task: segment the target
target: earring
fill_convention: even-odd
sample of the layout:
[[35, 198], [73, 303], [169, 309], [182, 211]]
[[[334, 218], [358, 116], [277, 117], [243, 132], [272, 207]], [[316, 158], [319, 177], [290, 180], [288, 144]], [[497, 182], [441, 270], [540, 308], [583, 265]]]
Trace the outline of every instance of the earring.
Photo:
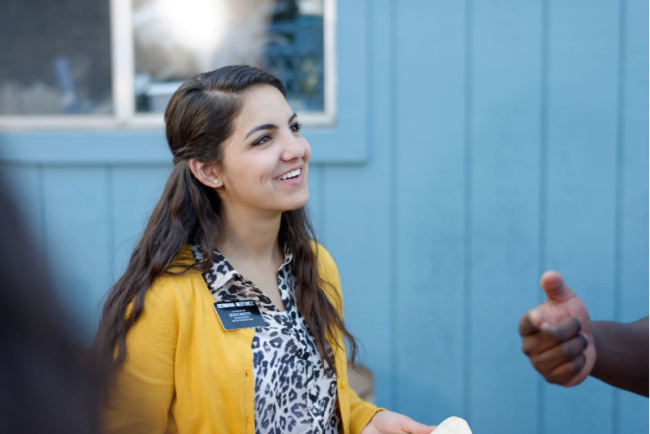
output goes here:
[[218, 179], [214, 179], [213, 181], [215, 185], [219, 185], [219, 181]]

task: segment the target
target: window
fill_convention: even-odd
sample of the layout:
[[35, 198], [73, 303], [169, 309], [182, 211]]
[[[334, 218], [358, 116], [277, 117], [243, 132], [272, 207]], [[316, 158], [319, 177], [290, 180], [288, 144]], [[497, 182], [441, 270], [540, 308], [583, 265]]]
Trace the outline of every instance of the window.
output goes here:
[[197, 73], [230, 64], [251, 64], [267, 69], [282, 79], [287, 87], [287, 99], [306, 125], [332, 125], [334, 120], [334, 0], [99, 0], [68, 0], [57, 2], [42, 0], [4, 0], [0, 15], [0, 43], [9, 60], [0, 67], [0, 126], [24, 125], [39, 126], [87, 127], [91, 124], [106, 126], [162, 126], [162, 113], [171, 95], [184, 80]]
[[0, 64], [0, 115], [42, 115], [111, 114], [113, 110], [111, 87], [111, 55], [108, 2], [104, 0], [67, 0], [54, 2], [50, 0], [3, 0], [0, 7], [0, 48], [3, 58]]

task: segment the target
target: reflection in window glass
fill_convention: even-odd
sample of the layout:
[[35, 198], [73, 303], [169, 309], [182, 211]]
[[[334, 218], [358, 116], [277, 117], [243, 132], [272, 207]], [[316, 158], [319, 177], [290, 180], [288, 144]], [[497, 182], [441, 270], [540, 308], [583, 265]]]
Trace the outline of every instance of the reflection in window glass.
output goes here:
[[0, 5], [0, 50], [2, 57], [0, 64], [0, 115], [74, 114], [112, 113], [109, 0], [1, 0]]
[[133, 16], [135, 59], [135, 90], [136, 112], [162, 112], [175, 89], [186, 79], [198, 73], [233, 64], [245, 64], [257, 66], [270, 71], [282, 79], [287, 87], [287, 98], [294, 110], [319, 112], [324, 110], [323, 0], [133, 0]]

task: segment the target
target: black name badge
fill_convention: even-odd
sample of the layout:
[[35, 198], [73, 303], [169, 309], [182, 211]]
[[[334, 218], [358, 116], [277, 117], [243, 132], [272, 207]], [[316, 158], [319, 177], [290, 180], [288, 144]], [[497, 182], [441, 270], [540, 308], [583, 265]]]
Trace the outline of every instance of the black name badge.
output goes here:
[[217, 313], [223, 328], [228, 331], [245, 328], [260, 327], [267, 325], [261, 314], [259, 309], [254, 301], [248, 300], [243, 301], [221, 302], [214, 303], [214, 307]]

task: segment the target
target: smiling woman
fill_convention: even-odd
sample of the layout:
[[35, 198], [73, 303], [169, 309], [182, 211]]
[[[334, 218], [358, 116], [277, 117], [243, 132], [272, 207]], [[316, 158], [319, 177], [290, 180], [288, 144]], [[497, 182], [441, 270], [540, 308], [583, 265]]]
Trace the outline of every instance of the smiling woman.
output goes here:
[[206, 186], [214, 187], [214, 180], [218, 180], [217, 193], [224, 205], [224, 223], [231, 221], [248, 221], [250, 227], [259, 219], [265, 219], [274, 214], [278, 222], [283, 211], [298, 209], [306, 205], [309, 195], [307, 183], [308, 165], [311, 150], [308, 142], [300, 133], [300, 125], [296, 115], [287, 103], [281, 91], [272, 86], [255, 86], [243, 96], [241, 114], [233, 121], [233, 132], [223, 145], [223, 156], [220, 164], [190, 159], [190, 168], [195, 177]]
[[431, 432], [431, 428], [363, 401], [347, 385], [347, 355], [343, 337], [349, 340], [353, 360], [357, 345], [343, 323], [340, 284], [337, 269], [329, 253], [316, 242], [305, 208], [309, 195], [307, 183], [310, 146], [300, 132], [299, 120], [285, 99], [285, 88], [277, 78], [259, 69], [246, 66], [232, 66], [201, 74], [186, 81], [173, 95], [165, 113], [167, 139], [175, 160], [172, 174], [123, 275], [108, 294], [94, 347], [94, 361], [105, 373], [106, 428], [108, 432], [340, 432]]

